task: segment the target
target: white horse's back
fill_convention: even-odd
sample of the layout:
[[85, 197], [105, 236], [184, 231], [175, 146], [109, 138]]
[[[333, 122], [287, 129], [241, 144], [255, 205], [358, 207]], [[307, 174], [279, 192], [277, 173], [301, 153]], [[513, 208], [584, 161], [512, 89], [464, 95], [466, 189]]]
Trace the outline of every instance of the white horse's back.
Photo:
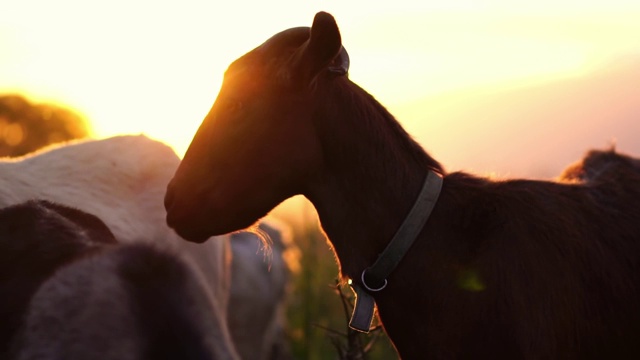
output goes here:
[[162, 201], [167, 184], [180, 161], [172, 149], [161, 143], [141, 136], [119, 136], [102, 140], [78, 141], [69, 143], [63, 146], [52, 146], [21, 158], [5, 159], [0, 165], [0, 206], [7, 206], [38, 198], [72, 206], [96, 215], [106, 223], [118, 239], [124, 242], [165, 236], [169, 231], [164, 222], [165, 213]]

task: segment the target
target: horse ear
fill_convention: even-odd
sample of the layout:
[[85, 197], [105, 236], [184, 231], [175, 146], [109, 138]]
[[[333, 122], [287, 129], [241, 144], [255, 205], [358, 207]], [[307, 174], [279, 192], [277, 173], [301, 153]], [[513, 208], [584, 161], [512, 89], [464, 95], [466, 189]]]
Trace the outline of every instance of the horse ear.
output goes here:
[[317, 76], [323, 70], [328, 69], [332, 72], [340, 74], [346, 74], [348, 67], [348, 56], [342, 47], [340, 32], [333, 16], [325, 12], [320, 12], [315, 15], [309, 38], [305, 44], [300, 49], [294, 61], [295, 71], [299, 77], [303, 81], [309, 82]]

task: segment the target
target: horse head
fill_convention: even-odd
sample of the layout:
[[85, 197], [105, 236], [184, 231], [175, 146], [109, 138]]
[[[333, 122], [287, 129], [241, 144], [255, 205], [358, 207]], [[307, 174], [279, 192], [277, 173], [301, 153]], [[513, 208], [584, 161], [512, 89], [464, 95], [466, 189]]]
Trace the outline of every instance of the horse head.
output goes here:
[[349, 58], [341, 43], [340, 33], [333, 16], [321, 12], [315, 16], [312, 27], [291, 28], [275, 35], [258, 47], [233, 62], [225, 72], [224, 81], [216, 100], [194, 137], [180, 165], [168, 186], [165, 201], [168, 224], [187, 240], [201, 242], [213, 235], [226, 233], [248, 227], [284, 200], [295, 195], [304, 193], [306, 184], [317, 174], [322, 163], [322, 151], [313, 117], [318, 102], [317, 89], [329, 82], [347, 78]]

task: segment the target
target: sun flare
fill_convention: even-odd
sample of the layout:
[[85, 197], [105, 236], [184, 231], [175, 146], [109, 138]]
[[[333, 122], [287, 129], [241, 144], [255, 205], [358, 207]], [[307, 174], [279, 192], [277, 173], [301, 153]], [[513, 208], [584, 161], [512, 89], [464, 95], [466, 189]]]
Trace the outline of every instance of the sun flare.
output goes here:
[[[334, 14], [341, 28], [344, 43], [352, 58], [351, 78], [373, 94], [393, 111], [401, 114], [400, 120], [419, 136], [431, 127], [420, 123], [425, 108], [414, 105], [431, 96], [472, 88], [494, 91], [582, 75], [616, 58], [640, 53], [634, 34], [640, 33], [640, 6], [624, 1], [558, 2], [542, 1], [522, 9], [506, 1], [398, 2], [374, 5], [365, 1], [310, 3], [278, 0], [277, 4], [245, 1], [218, 5], [193, 1], [181, 2], [115, 1], [98, 5], [77, 0], [63, 0], [55, 3], [36, 1], [12, 2], [0, 27], [0, 45], [4, 50], [0, 62], [0, 92], [25, 94], [34, 100], [57, 102], [75, 109], [90, 120], [93, 135], [100, 138], [125, 133], [143, 133], [170, 144], [181, 156], [217, 95], [224, 71], [229, 63], [277, 32], [292, 26], [309, 26], [315, 11], [325, 10]], [[287, 7], [287, 12], [272, 10]]]

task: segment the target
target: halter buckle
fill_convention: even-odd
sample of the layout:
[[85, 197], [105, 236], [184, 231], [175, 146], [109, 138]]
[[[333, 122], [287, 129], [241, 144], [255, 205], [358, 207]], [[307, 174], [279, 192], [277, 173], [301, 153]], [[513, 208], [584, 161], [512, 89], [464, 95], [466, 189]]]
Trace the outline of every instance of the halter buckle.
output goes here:
[[361, 275], [361, 282], [365, 289], [371, 292], [377, 292], [383, 290], [387, 285], [387, 279], [384, 279], [384, 281], [383, 285], [378, 288], [372, 288], [367, 285], [365, 279], [365, 274], [368, 269], [368, 268], [364, 270], [363, 271]]

